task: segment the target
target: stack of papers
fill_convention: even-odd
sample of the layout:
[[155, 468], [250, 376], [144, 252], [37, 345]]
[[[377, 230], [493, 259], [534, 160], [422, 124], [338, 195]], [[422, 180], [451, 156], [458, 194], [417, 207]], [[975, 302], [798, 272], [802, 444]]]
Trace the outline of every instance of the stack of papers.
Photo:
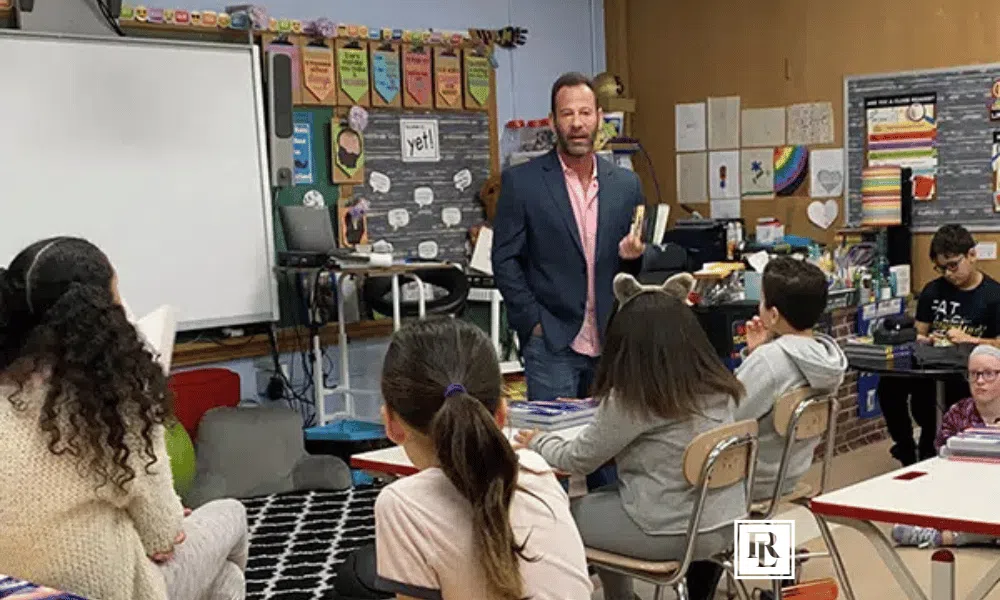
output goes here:
[[874, 344], [871, 337], [851, 337], [841, 344], [842, 349], [849, 360], [868, 361], [891, 361], [910, 360], [913, 356], [913, 343], [894, 345], [886, 345]]
[[1000, 428], [990, 427], [975, 427], [968, 429], [948, 439], [945, 452], [947, 456], [983, 458], [991, 458], [1000, 459]]
[[592, 419], [598, 408], [598, 401], [589, 398], [580, 400], [534, 401], [512, 403], [509, 408], [508, 416], [509, 424], [513, 427], [549, 431], [567, 428], [586, 424]]

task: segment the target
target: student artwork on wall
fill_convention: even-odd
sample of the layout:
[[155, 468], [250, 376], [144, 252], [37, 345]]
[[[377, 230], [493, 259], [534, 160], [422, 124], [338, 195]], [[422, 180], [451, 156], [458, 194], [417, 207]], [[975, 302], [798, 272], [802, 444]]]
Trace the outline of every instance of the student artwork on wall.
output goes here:
[[431, 50], [425, 46], [417, 46], [405, 44], [402, 51], [403, 75], [403, 106], [407, 108], [433, 108], [433, 92], [431, 60]]
[[333, 48], [326, 40], [317, 40], [304, 44], [301, 49], [303, 78], [301, 96], [303, 104], [332, 106], [336, 104], [336, 73]]
[[675, 104], [675, 148], [677, 152], [691, 152], [704, 151], [706, 147], [706, 103]]
[[755, 108], [742, 110], [741, 123], [741, 139], [743, 147], [771, 147], [782, 146], [786, 144], [785, 129], [785, 122], [786, 112], [783, 107], [775, 108]]
[[835, 149], [821, 149], [813, 150], [809, 159], [810, 173], [810, 196], [814, 198], [835, 197], [843, 195], [844, 183], [844, 156], [842, 147]]
[[462, 80], [461, 57], [460, 50], [454, 47], [436, 46], [434, 52], [435, 102], [435, 108], [445, 110], [462, 110]]
[[346, 248], [354, 247], [360, 244], [369, 244], [368, 232], [367, 215], [370, 207], [367, 199], [363, 196], [355, 197], [344, 195], [338, 199], [338, 219], [339, 245]]
[[731, 97], [708, 98], [707, 105], [707, 133], [709, 150], [723, 150], [739, 148], [740, 138], [741, 100], [739, 96], [729, 96]]
[[337, 67], [339, 85], [338, 98], [338, 105], [353, 105], [370, 106], [368, 52], [366, 43], [356, 40], [342, 40], [338, 39], [336, 43]]
[[364, 139], [362, 133], [335, 118], [331, 123], [331, 169], [333, 182], [337, 184], [355, 184], [364, 182], [364, 166], [365, 160]]
[[755, 149], [743, 149], [740, 154], [741, 168], [741, 181], [742, 195], [748, 199], [769, 199], [774, 197], [774, 148]]
[[702, 152], [694, 153], [677, 153], [676, 158], [676, 187], [678, 203], [702, 203], [708, 200], [707, 182], [708, 178], [707, 154]]
[[937, 137], [936, 92], [927, 94], [874, 97], [865, 99], [866, 135], [866, 162], [869, 167], [896, 166], [913, 169], [913, 200], [926, 201], [935, 199], [938, 162]]
[[787, 144], [792, 145], [825, 144], [833, 143], [834, 137], [834, 124], [832, 103], [828, 102], [817, 102], [791, 105], [787, 110]]
[[389, 43], [371, 43], [370, 49], [372, 90], [371, 101], [373, 107], [381, 107], [398, 108], [402, 106], [401, 85], [401, 70], [399, 46]]
[[775, 149], [773, 154], [774, 176], [774, 190], [777, 196], [793, 196], [808, 176], [808, 149], [804, 146], [784, 146]]
[[723, 152], [709, 152], [709, 199], [740, 199], [740, 164], [739, 151], [725, 151]]
[[476, 49], [464, 49], [464, 105], [467, 110], [488, 110], [490, 95], [490, 79], [491, 69], [488, 58], [483, 50]]

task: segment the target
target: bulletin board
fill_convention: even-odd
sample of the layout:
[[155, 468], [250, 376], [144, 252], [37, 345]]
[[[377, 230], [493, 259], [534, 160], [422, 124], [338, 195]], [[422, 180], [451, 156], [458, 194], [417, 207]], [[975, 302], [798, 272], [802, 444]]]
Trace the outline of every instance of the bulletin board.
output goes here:
[[[491, 173], [490, 115], [484, 112], [424, 111], [393, 112], [372, 110], [366, 132], [366, 177], [364, 185], [354, 186], [354, 198], [365, 197], [371, 206], [368, 215], [368, 233], [371, 244], [383, 240], [392, 244], [394, 255], [464, 263], [467, 257], [466, 243], [468, 228], [483, 221], [483, 207], [474, 196]], [[430, 131], [436, 129], [436, 144], [421, 147], [426, 151], [413, 150], [417, 140], [434, 139]]]
[[[1000, 120], [991, 120], [992, 92], [1000, 77], [1000, 63], [941, 69], [846, 77], [844, 83], [845, 129], [847, 172], [846, 202], [849, 224], [854, 225], [861, 223], [861, 195], [862, 169], [868, 164], [870, 156], [868, 125], [870, 109], [880, 105], [914, 106], [913, 117], [927, 113], [926, 107], [933, 107], [935, 131], [933, 148], [936, 167], [935, 188], [932, 199], [913, 202], [912, 223], [914, 231], [929, 232], [946, 223], [961, 223], [975, 231], [1000, 231], [1000, 213], [995, 207], [995, 174], [993, 168], [1000, 140]], [[911, 148], [920, 147], [919, 143], [911, 142]], [[993, 116], [1000, 118], [1000, 111]]]

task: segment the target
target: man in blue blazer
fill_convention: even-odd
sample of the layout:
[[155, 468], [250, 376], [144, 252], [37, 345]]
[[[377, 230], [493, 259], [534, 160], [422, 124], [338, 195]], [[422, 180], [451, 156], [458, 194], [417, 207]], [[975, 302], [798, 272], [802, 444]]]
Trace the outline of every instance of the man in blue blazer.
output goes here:
[[641, 239], [629, 233], [636, 207], [645, 203], [637, 175], [595, 156], [594, 144], [603, 119], [591, 81], [580, 73], [569, 73], [559, 78], [552, 87], [552, 120], [558, 138], [557, 148], [550, 153], [504, 171], [495, 219], [492, 261], [495, 282], [506, 303], [508, 319], [518, 335], [525, 363], [529, 400], [588, 396], [606, 325], [613, 309], [613, 278], [619, 271], [638, 272], [645, 247]]

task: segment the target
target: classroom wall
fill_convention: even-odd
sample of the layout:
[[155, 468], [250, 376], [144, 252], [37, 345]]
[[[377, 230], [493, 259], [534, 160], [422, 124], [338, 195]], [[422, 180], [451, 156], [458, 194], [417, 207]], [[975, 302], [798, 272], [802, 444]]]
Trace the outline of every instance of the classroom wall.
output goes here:
[[[1000, 25], [1000, 5], [973, 0], [844, 0], [835, 3], [816, 0], [759, 0], [748, 3], [731, 0], [701, 0], [694, 2], [651, 0], [605, 0], [608, 68], [623, 75], [630, 95], [638, 101], [634, 130], [653, 160], [664, 198], [673, 203], [675, 195], [674, 108], [675, 103], [701, 101], [710, 96], [740, 95], [743, 107], [782, 106], [799, 102], [830, 101], [835, 111], [835, 148], [843, 145], [843, 82], [844, 76], [996, 62]], [[788, 199], [743, 201], [743, 216], [750, 222], [761, 216], [777, 216], [788, 225], [786, 231], [830, 242], [842, 220], [825, 232], [806, 220], [807, 196]], [[918, 234], [913, 245], [913, 276], [917, 289], [936, 276], [926, 255], [931, 234]], [[1000, 276], [1000, 261], [981, 262], [985, 271], [996, 277]], [[649, 197], [653, 196], [651, 177], [637, 160]], [[978, 240], [999, 241], [1000, 233], [977, 234]], [[703, 214], [709, 214], [707, 205], [694, 205]], [[685, 215], [679, 210], [673, 209], [672, 218]]]

